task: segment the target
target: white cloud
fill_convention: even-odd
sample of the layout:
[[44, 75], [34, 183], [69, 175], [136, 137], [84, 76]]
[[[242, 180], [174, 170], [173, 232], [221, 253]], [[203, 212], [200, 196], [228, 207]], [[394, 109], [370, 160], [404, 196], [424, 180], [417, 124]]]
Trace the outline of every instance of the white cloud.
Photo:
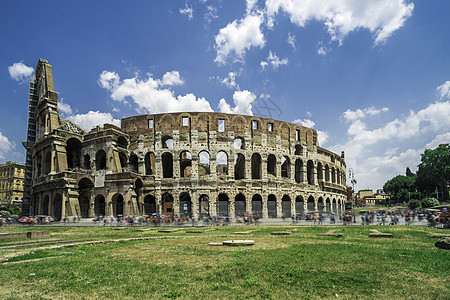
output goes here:
[[253, 47], [258, 47], [262, 48], [265, 44], [265, 39], [260, 27], [263, 21], [263, 16], [255, 14], [247, 14], [245, 18], [238, 21], [236, 20], [228, 24], [225, 28], [220, 29], [219, 33], [215, 38], [215, 49], [217, 54], [215, 60], [219, 64], [225, 64], [230, 56], [233, 62], [243, 62], [246, 51]]
[[449, 98], [450, 100], [450, 81], [446, 81], [446, 82], [437, 88], [437, 90], [439, 93], [439, 95], [441, 100], [445, 98]]
[[292, 47], [295, 52], [296, 50], [296, 44], [295, 46], [296, 39], [295, 35], [294, 35], [289, 32], [288, 34], [288, 38], [287, 40], [288, 44]]
[[304, 0], [266, 0], [266, 7], [268, 19], [268, 26], [272, 28], [274, 21], [274, 17], [281, 11], [286, 12], [290, 18], [291, 22], [296, 24], [301, 27], [304, 27], [308, 21], [316, 20], [324, 23], [333, 41], [337, 41], [341, 44], [344, 38], [351, 32], [363, 28], [375, 34], [375, 44], [379, 44], [383, 43], [397, 30], [402, 27], [404, 23], [412, 14], [414, 7], [414, 3], [407, 3], [403, 0], [379, 0], [365, 1], [343, 0], [330, 1], [328, 0], [316, 0], [312, 1]]
[[66, 103], [64, 103], [62, 97], [61, 99], [58, 103], [58, 108], [60, 113], [64, 115], [72, 115], [73, 113], [73, 111], [70, 105]]
[[253, 9], [254, 8], [258, 1], [259, 0], [247, 0], [246, 3], [246, 10], [247, 14], [250, 14]]
[[106, 89], [111, 92], [111, 98], [116, 101], [125, 102], [127, 97], [131, 98], [138, 107], [137, 111], [147, 113], [179, 112], [184, 111], [213, 111], [210, 106], [209, 102], [204, 98], [198, 98], [194, 95], [190, 94], [175, 96], [171, 90], [162, 86], [166, 86], [184, 84], [177, 71], [168, 72], [164, 75], [162, 80], [155, 79], [150, 75], [145, 79], [140, 79], [137, 74], [135, 77], [121, 80], [118, 74], [113, 72], [103, 71], [98, 82], [101, 87]]
[[264, 70], [266, 70], [264, 69], [268, 66], [268, 62], [264, 61], [262, 61], [261, 60], [260, 65], [263, 71]]
[[319, 144], [322, 148], [323, 146], [327, 141], [329, 137], [329, 135], [327, 131], [319, 131], [318, 129], [317, 133], [318, 131], [318, 136]]
[[327, 54], [327, 49], [325, 47], [321, 46], [322, 47], [318, 48], [317, 53], [318, 55], [322, 55], [323, 56]]
[[182, 9], [180, 8], [179, 10], [180, 14], [185, 15], [187, 16], [189, 20], [192, 20], [193, 18], [193, 8], [188, 6], [186, 2], [185, 6], [186, 7]]
[[305, 127], [312, 128], [315, 126], [315, 122], [309, 119], [297, 119], [292, 122], [293, 123], [298, 124]]
[[384, 107], [379, 110], [374, 107], [368, 107], [370, 108], [358, 109], [356, 111], [352, 111], [348, 109], [347, 111], [343, 113], [343, 117], [348, 121], [354, 121], [356, 120], [365, 118], [367, 116], [371, 116], [376, 115], [382, 112], [388, 112], [390, 108]]
[[115, 125], [120, 127], [120, 120], [114, 119], [110, 113], [104, 113], [97, 111], [90, 111], [85, 114], [80, 114], [68, 116], [67, 119], [75, 123], [87, 131], [91, 130], [94, 127], [98, 125], [101, 126], [107, 123]]
[[223, 98], [219, 102], [219, 108], [220, 112], [227, 113], [241, 114], [248, 115], [253, 115], [252, 108], [252, 103], [258, 98], [254, 94], [247, 90], [241, 91], [234, 91], [233, 98], [235, 106], [233, 109]]
[[32, 67], [27, 66], [21, 62], [19, 62], [7, 67], [11, 78], [17, 81], [21, 81], [26, 78], [30, 77], [33, 74], [34, 70]]
[[12, 142], [5, 136], [0, 131], [0, 158], [1, 160], [5, 159], [6, 155], [11, 153], [13, 149], [15, 146], [16, 145]]
[[239, 86], [236, 81], [237, 72], [229, 72], [227, 77], [223, 78], [217, 77], [221, 83], [229, 88], [234, 89], [240, 89]]
[[218, 9], [215, 7], [211, 5], [209, 5], [205, 8], [207, 8], [207, 11], [204, 16], [205, 19], [207, 24], [210, 24], [213, 19], [217, 19], [218, 17], [217, 13]]
[[271, 50], [269, 53], [268, 59], [267, 57], [269, 63], [276, 69], [280, 66], [289, 64], [288, 63], [288, 59], [287, 58], [281, 59], [277, 56], [275, 52], [273, 54]]

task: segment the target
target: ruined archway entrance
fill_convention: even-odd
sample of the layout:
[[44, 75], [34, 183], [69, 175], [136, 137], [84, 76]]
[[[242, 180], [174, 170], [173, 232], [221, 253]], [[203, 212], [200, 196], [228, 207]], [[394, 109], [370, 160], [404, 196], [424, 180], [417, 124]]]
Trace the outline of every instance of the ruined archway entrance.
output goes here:
[[162, 200], [163, 208], [162, 212], [165, 216], [169, 217], [173, 217], [174, 214], [173, 209], [173, 197], [171, 194], [167, 193], [165, 193], [164, 195], [163, 193]]
[[217, 214], [220, 216], [228, 216], [229, 214], [229, 197], [225, 194], [219, 194], [218, 199]]
[[61, 194], [56, 194], [55, 199], [54, 197], [53, 213], [53, 217], [55, 221], [60, 221], [62, 217], [62, 198]]
[[94, 201], [94, 212], [96, 216], [105, 216], [106, 214], [106, 203], [105, 198], [103, 195], [99, 194], [100, 195], [97, 195]]
[[282, 216], [286, 218], [289, 218], [291, 215], [291, 200], [289, 196], [288, 195], [284, 195], [281, 202], [282, 206]]
[[204, 194], [199, 197], [199, 215], [200, 217], [209, 216], [209, 199], [208, 195]]
[[156, 213], [157, 209], [156, 208], [156, 200], [154, 196], [152, 195], [146, 195], [144, 199], [144, 213], [147, 215], [151, 215], [155, 213]]
[[180, 205], [180, 216], [185, 217], [192, 217], [192, 205], [191, 198], [189, 194], [185, 192], [186, 193], [181, 193], [179, 201]]
[[123, 195], [119, 194], [115, 194], [112, 199], [113, 207], [113, 215], [117, 217], [122, 217], [124, 213], [124, 200]]
[[297, 196], [295, 202], [295, 209], [297, 214], [305, 212], [304, 211], [304, 200], [302, 196]]
[[276, 218], [277, 216], [277, 206], [276, 199], [275, 195], [272, 194], [268, 196], [267, 206], [268, 212], [268, 217], [271, 218]]
[[238, 217], [242, 217], [246, 212], [246, 204], [245, 197], [243, 194], [239, 193], [235, 198], [235, 216]]
[[315, 210], [315, 205], [314, 201], [315, 203], [313, 196], [311, 196], [308, 198], [307, 205], [307, 211], [310, 212], [314, 212]]
[[79, 210], [77, 210], [77, 215], [83, 218], [88, 218], [90, 213], [90, 199], [92, 194], [92, 190], [94, 186], [94, 183], [88, 178], [83, 178], [78, 182], [78, 186], [79, 198], [78, 196], [79, 204]]
[[261, 195], [257, 194], [255, 194], [252, 199], [252, 213], [253, 215], [261, 217], [262, 215], [262, 199]]

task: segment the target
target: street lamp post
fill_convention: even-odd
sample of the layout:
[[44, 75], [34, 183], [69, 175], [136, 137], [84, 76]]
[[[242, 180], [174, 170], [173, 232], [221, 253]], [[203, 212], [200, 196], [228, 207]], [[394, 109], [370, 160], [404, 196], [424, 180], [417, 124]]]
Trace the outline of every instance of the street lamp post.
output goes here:
[[356, 198], [355, 200], [356, 195], [354, 194], [355, 190], [354, 189], [357, 182], [355, 178], [354, 177], [354, 172], [352, 168], [350, 168], [349, 171], [349, 178], [351, 179], [350, 181], [352, 184], [352, 207], [353, 223], [356, 223], [356, 219], [354, 210], [355, 202]]

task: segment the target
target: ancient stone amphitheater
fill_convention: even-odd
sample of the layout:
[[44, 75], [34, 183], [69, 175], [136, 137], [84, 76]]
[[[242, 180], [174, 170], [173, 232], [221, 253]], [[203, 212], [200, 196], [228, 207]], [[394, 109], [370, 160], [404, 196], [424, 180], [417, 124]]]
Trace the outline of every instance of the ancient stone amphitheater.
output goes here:
[[217, 113], [193, 112], [171, 113], [136, 116], [122, 119], [121, 128], [108, 124], [85, 132], [78, 126], [59, 117], [56, 94], [53, 90], [51, 66], [45, 60], [40, 60], [36, 69], [36, 80], [30, 86], [30, 105], [34, 116], [35, 140], [25, 142], [32, 166], [30, 170], [30, 197], [29, 206], [31, 215], [50, 215], [57, 219], [74, 216], [90, 218], [100, 215], [146, 215], [158, 214], [195, 217], [218, 216], [241, 217], [245, 212], [256, 214], [263, 218], [289, 217], [297, 213], [311, 212], [340, 214], [347, 199], [344, 152], [339, 155], [318, 146], [317, 130], [290, 123], [259, 117]]

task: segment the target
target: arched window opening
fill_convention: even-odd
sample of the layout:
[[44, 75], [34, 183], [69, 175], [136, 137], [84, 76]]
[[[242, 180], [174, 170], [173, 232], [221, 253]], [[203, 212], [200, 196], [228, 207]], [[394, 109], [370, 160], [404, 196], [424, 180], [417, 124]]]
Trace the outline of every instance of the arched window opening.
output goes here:
[[289, 196], [288, 195], [284, 195], [282, 198], [282, 216], [286, 218], [292, 217], [291, 216], [291, 200]]
[[119, 194], [115, 194], [112, 199], [113, 207], [113, 214], [117, 219], [117, 217], [122, 218], [124, 213], [124, 199], [123, 195]]
[[223, 151], [219, 151], [216, 156], [217, 171], [218, 175], [228, 175], [228, 157], [227, 153]]
[[173, 197], [172, 195], [168, 193], [164, 193], [162, 197], [163, 213], [165, 216], [169, 217], [173, 217], [174, 214], [173, 209]]
[[313, 185], [315, 184], [314, 179], [314, 165], [313, 161], [309, 160], [307, 163], [307, 174], [308, 184]]
[[229, 216], [229, 197], [225, 194], [221, 193], [223, 194], [219, 194], [218, 199], [217, 214], [220, 216]]
[[268, 217], [271, 218], [276, 218], [277, 216], [277, 207], [276, 196], [272, 194], [271, 193], [268, 197], [267, 205], [268, 213]]
[[67, 165], [69, 170], [70, 169], [81, 168], [81, 151], [82, 145], [80, 141], [75, 138], [71, 138], [67, 140], [66, 147]]
[[336, 168], [332, 167], [331, 172], [331, 179], [332, 183], [336, 183], [336, 176], [335, 169]]
[[295, 202], [295, 209], [297, 214], [303, 214], [304, 212], [304, 201], [302, 197], [301, 196], [297, 196]]
[[129, 160], [129, 168], [131, 172], [139, 173], [138, 172], [138, 158], [136, 154], [131, 154]]
[[322, 197], [319, 197], [317, 204], [317, 208], [320, 216], [320, 214], [323, 214], [324, 210], [324, 201]]
[[192, 204], [190, 195], [187, 193], [181, 193], [179, 201], [180, 201], [180, 216], [184, 217], [188, 217], [191, 218], [192, 216]]
[[331, 213], [331, 203], [329, 198], [327, 198], [325, 202], [325, 209], [327, 213]]
[[252, 198], [252, 213], [254, 216], [261, 217], [262, 215], [262, 199], [261, 195], [257, 194], [255, 194]]
[[155, 156], [153, 152], [148, 152], [145, 156], [145, 175], [154, 175], [155, 171]]
[[46, 216], [49, 215], [49, 197], [50, 196], [46, 195], [43, 200], [42, 207], [42, 214]]
[[303, 153], [303, 147], [300, 145], [295, 145], [295, 153], [293, 154], [298, 155], [302, 155]]
[[104, 150], [99, 150], [96, 154], [96, 170], [106, 170], [106, 154]]
[[204, 194], [202, 194], [199, 198], [199, 213], [200, 217], [210, 216], [209, 211], [209, 199], [208, 195]]
[[252, 170], [251, 171], [252, 175], [252, 179], [261, 179], [262, 177], [262, 169], [261, 164], [262, 166], [261, 158], [260, 154], [256, 153], [255, 152], [252, 156], [251, 161], [251, 166]]
[[238, 137], [234, 139], [234, 149], [245, 149], [244, 139], [240, 137]]
[[173, 176], [173, 157], [171, 153], [167, 152], [166, 152], [162, 154], [162, 160], [163, 174], [163, 178], [172, 178]]
[[283, 156], [281, 160], [281, 176], [287, 178], [291, 177], [290, 176], [290, 160], [287, 156]]
[[152, 195], [146, 195], [144, 199], [144, 212], [145, 214], [150, 215], [156, 214], [157, 210], [156, 204], [156, 200], [154, 196]]
[[330, 182], [330, 170], [328, 165], [325, 165], [325, 180], [326, 182]]
[[189, 151], [182, 151], [180, 154], [180, 177], [183, 178], [187, 178], [192, 176], [192, 157]]
[[96, 216], [105, 216], [106, 214], [106, 203], [105, 198], [103, 195], [99, 194], [100, 195], [97, 195], [94, 201], [94, 211]]
[[319, 162], [317, 165], [317, 176], [318, 180], [323, 180], [323, 168], [321, 163]]
[[56, 194], [53, 200], [53, 217], [55, 221], [60, 221], [62, 217], [62, 198], [61, 194]]
[[315, 201], [313, 197], [314, 196], [310, 196], [308, 199], [307, 204], [307, 211], [310, 212], [314, 212], [315, 210]]
[[198, 172], [199, 176], [208, 175], [210, 174], [210, 156], [208, 152], [206, 151], [201, 151], [199, 154], [199, 159]]
[[79, 204], [79, 211], [77, 208], [77, 215], [82, 217], [85, 218], [89, 217], [90, 213], [90, 200], [93, 188], [94, 188], [94, 183], [88, 178], [82, 178], [78, 183], [78, 190], [79, 198], [78, 196]]
[[235, 168], [235, 180], [245, 179], [245, 158], [243, 154], [239, 153], [237, 154], [236, 154], [234, 158]]
[[121, 152], [119, 152], [119, 159], [121, 168], [121, 172], [125, 172], [127, 168], [127, 157], [125, 153]]
[[162, 139], [162, 148], [173, 149], [173, 138], [170, 136], [164, 136]]
[[51, 152], [47, 152], [45, 157], [44, 164], [44, 174], [47, 175], [51, 172]]
[[301, 159], [297, 159], [295, 163], [295, 179], [296, 183], [300, 183], [303, 182], [303, 161]]
[[238, 217], [243, 217], [246, 212], [246, 204], [245, 197], [243, 194], [239, 193], [235, 198], [235, 216]]
[[91, 163], [90, 156], [87, 154], [84, 155], [83, 164], [83, 168], [87, 170], [91, 169]]
[[127, 149], [128, 143], [127, 139], [125, 137], [121, 136], [119, 136], [117, 142], [117, 146], [122, 148]]
[[270, 175], [277, 177], [276, 176], [276, 159], [275, 155], [271, 154], [269, 154], [267, 160], [267, 174]]

